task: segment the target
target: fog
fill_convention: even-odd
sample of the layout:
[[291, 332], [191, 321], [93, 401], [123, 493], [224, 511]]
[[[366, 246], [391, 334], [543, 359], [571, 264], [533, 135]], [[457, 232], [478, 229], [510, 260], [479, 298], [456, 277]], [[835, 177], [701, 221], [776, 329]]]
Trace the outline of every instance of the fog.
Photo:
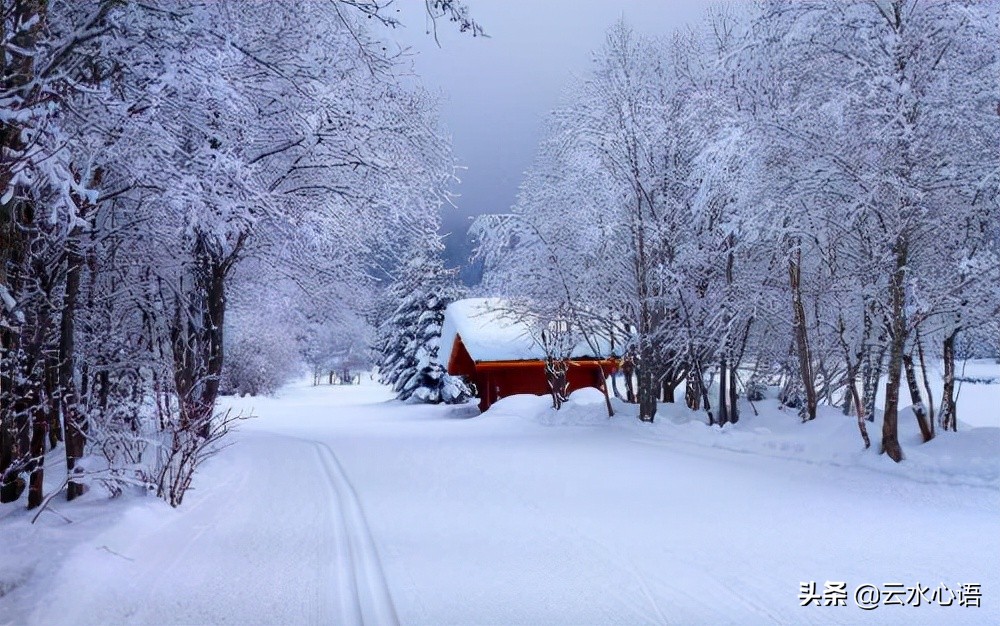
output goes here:
[[[547, 113], [562, 102], [567, 88], [587, 72], [593, 51], [601, 47], [606, 30], [621, 17], [640, 32], [661, 37], [700, 20], [711, 3], [697, 0], [620, 0], [615, 2], [570, 0], [467, 0], [474, 17], [487, 30], [487, 39], [457, 32], [455, 25], [444, 21], [434, 24], [427, 20], [423, 1], [399, 0], [389, 8], [405, 25], [387, 34], [405, 48], [422, 85], [441, 96], [441, 120], [453, 139], [455, 157], [462, 168], [454, 207], [444, 207], [442, 228], [447, 234], [447, 255], [450, 265], [465, 265], [470, 252], [465, 236], [472, 217], [480, 214], [506, 212], [514, 202], [523, 172], [530, 167]], [[474, 271], [465, 271], [465, 280], [475, 281]]]

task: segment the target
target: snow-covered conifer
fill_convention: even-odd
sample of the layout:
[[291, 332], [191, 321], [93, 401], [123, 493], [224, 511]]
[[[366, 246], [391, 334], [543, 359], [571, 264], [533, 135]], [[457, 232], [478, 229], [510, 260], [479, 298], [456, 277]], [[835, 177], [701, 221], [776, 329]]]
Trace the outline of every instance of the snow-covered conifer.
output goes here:
[[455, 270], [445, 268], [440, 257], [442, 246], [438, 237], [430, 231], [420, 237], [414, 247], [413, 256], [400, 267], [398, 278], [388, 289], [386, 296], [390, 303], [396, 303], [393, 312], [380, 328], [379, 365], [382, 382], [391, 386], [399, 399], [427, 403], [460, 403], [468, 399], [472, 394], [463, 381], [448, 374], [437, 358], [445, 307], [459, 295]]

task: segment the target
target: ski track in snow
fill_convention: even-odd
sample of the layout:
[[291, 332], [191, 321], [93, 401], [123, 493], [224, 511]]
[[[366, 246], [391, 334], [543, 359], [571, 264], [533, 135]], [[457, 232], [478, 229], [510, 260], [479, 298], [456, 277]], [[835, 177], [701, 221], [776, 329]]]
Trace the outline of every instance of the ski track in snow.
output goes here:
[[[263, 480], [251, 467], [217, 467], [212, 474], [225, 477], [203, 495], [193, 491], [179, 511], [152, 512], [166, 519], [142, 519], [108, 530], [75, 550], [57, 578], [59, 586], [73, 594], [62, 594], [50, 605], [41, 605], [29, 621], [38, 624], [147, 623], [321, 623], [393, 625], [399, 623], [371, 534], [357, 495], [334, 452], [323, 442], [276, 434], [265, 439], [253, 434], [241, 437], [237, 445], [258, 448], [251, 456], [268, 459], [264, 466], [281, 468], [294, 456], [299, 469], [291, 480], [318, 477], [310, 491], [326, 489], [324, 496], [304, 504], [282, 494], [282, 474]], [[249, 493], [260, 491], [273, 494], [273, 505], [264, 511], [250, 511], [262, 501]], [[285, 556], [286, 569], [277, 573], [267, 566], [274, 553]], [[308, 563], [301, 558], [305, 551], [314, 555]]]
[[394, 625], [399, 623], [375, 545], [355, 490], [345, 474], [333, 450], [325, 443], [313, 442], [329, 482], [333, 506], [341, 523], [336, 525], [338, 553], [342, 558], [336, 559], [338, 572], [338, 597], [341, 602], [341, 624], [363, 624]]

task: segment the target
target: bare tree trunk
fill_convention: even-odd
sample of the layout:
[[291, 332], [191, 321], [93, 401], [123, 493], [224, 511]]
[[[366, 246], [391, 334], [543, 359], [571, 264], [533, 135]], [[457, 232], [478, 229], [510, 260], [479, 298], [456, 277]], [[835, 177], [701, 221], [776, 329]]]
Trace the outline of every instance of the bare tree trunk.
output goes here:
[[[16, 418], [14, 410], [14, 400], [15, 370], [17, 335], [16, 324], [0, 324], [0, 477], [2, 477], [13, 462], [15, 456], [16, 436]], [[8, 250], [4, 246], [0, 246], [0, 286], [8, 287], [5, 267]], [[7, 244], [4, 240], [5, 224], [0, 224], [0, 243]], [[9, 493], [5, 490], [0, 493], [0, 502], [8, 502]], [[13, 315], [7, 316], [4, 308], [0, 304], [0, 316], [7, 317], [13, 322]]]
[[876, 399], [877, 395], [879, 382], [881, 378], [886, 349], [883, 338], [878, 339], [878, 349], [872, 337], [874, 327], [873, 312], [866, 306], [864, 317], [864, 330], [865, 344], [862, 349], [863, 359], [861, 371], [862, 379], [862, 399], [865, 416], [869, 422], [874, 421]]
[[864, 404], [861, 400], [855, 381], [852, 378], [849, 384], [850, 394], [854, 399], [854, 403], [857, 409], [857, 420], [860, 433], [865, 445], [865, 449], [869, 449], [871, 445], [870, 439], [865, 422]]
[[[598, 386], [604, 397], [609, 419], [615, 416], [613, 407], [610, 398], [606, 382], [608, 378], [604, 371], [602, 366], [598, 364], [597, 376], [598, 374]], [[614, 380], [614, 375], [612, 374], [610, 379]]]
[[[15, 502], [21, 495], [26, 485], [20, 475], [23, 460], [28, 451], [27, 416], [29, 408], [26, 401], [26, 377], [22, 372], [22, 358], [23, 324], [19, 324], [16, 328], [0, 328], [4, 342], [2, 377], [0, 377], [0, 428], [0, 503]], [[13, 286], [15, 280], [8, 274], [7, 285]], [[0, 248], [0, 253], [12, 254], [13, 250]], [[0, 273], [5, 271], [4, 263], [0, 263]], [[19, 266], [13, 263], [9, 265], [16, 270]]]
[[737, 375], [737, 368], [735, 362], [730, 364], [729, 375], [730, 379], [729, 384], [730, 421], [734, 424], [738, 422], [740, 417], [739, 413], [738, 402]]
[[58, 375], [59, 369], [58, 356], [50, 351], [46, 354], [45, 363], [44, 382], [46, 390], [46, 396], [49, 400], [46, 403], [48, 449], [54, 450], [59, 442], [63, 440], [62, 427], [60, 416], [60, 410], [58, 402], [59, 394]]
[[729, 422], [727, 379], [728, 370], [726, 357], [724, 353], [720, 360], [719, 393], [718, 424], [722, 426]]
[[[27, 319], [25, 340], [22, 344], [23, 358], [23, 416], [27, 427], [23, 433], [29, 438], [20, 449], [27, 451], [25, 470], [29, 473], [28, 496], [28, 509], [35, 508], [43, 502], [44, 462], [47, 436], [54, 412], [59, 411], [54, 401], [57, 394], [57, 364], [52, 350], [55, 292], [59, 266], [43, 256], [44, 246], [35, 246], [40, 240], [32, 240], [28, 249], [37, 250], [26, 263], [30, 275], [31, 303]], [[31, 213], [27, 211], [23, 224], [33, 224]], [[42, 238], [39, 233], [32, 236]]]
[[19, 474], [26, 469], [29, 457], [30, 441], [30, 421], [28, 417], [32, 408], [27, 399], [29, 395], [26, 386], [23, 382], [18, 382], [10, 392], [12, 399], [10, 408], [12, 417], [8, 431], [8, 439], [9, 447], [3, 451], [6, 458], [0, 459], [4, 463], [3, 471], [0, 475], [0, 503], [8, 503], [17, 501], [27, 486]]
[[955, 330], [945, 337], [943, 344], [944, 378], [943, 393], [940, 415], [941, 425], [943, 430], [957, 431], [957, 406], [954, 398], [955, 382], [955, 343], [959, 331]]
[[45, 409], [46, 403], [37, 403], [34, 409], [32, 419], [32, 430], [30, 448], [31, 461], [29, 465], [30, 471], [29, 478], [27, 507], [29, 510], [40, 506], [44, 498], [44, 465], [46, 437], [48, 428], [48, 416]]
[[546, 359], [545, 374], [547, 383], [552, 401], [553, 409], [559, 410], [562, 404], [567, 398], [568, 382], [566, 362], [549, 357]]
[[206, 374], [199, 403], [202, 414], [200, 421], [200, 435], [204, 438], [208, 438], [211, 428], [211, 421], [218, 395], [224, 359], [224, 322], [226, 306], [225, 293], [225, 280], [228, 268], [223, 264], [217, 262], [211, 264], [208, 270], [208, 297], [206, 309], [205, 332], [207, 336], [206, 346]]
[[[747, 320], [730, 364], [730, 382], [729, 386], [730, 394], [730, 418], [733, 423], [738, 423], [740, 416], [738, 405], [738, 369], [744, 358], [750, 334], [755, 319], [752, 315]], [[750, 405], [753, 407], [752, 400]]]
[[916, 417], [923, 439], [925, 443], [933, 438], [933, 434], [930, 426], [928, 422], [926, 409], [922, 399], [920, 390], [917, 380], [912, 356], [905, 353], [902, 357], [905, 374], [912, 405], [912, 409]]
[[[848, 389], [844, 396], [842, 410], [844, 416], [849, 416], [852, 412], [854, 404], [854, 399], [850, 389]], [[849, 385], [855, 382], [851, 379]]]
[[906, 338], [905, 299], [905, 276], [908, 257], [908, 241], [901, 235], [894, 244], [896, 266], [890, 279], [891, 319], [891, 332], [889, 354], [888, 380], [886, 386], [885, 410], [883, 420], [881, 451], [887, 454], [894, 462], [899, 462], [904, 458], [898, 439], [898, 407], [903, 355]]
[[794, 253], [789, 259], [789, 281], [792, 295], [793, 317], [793, 329], [798, 353], [799, 373], [803, 384], [806, 397], [803, 419], [808, 420], [816, 419], [817, 399], [812, 363], [811, 351], [809, 345], [807, 333], [807, 323], [801, 293], [801, 269], [800, 265], [801, 257], [801, 250], [797, 248]]
[[633, 227], [635, 246], [635, 275], [637, 291], [636, 296], [639, 312], [637, 328], [639, 341], [639, 361], [636, 366], [637, 374], [637, 392], [639, 407], [639, 420], [653, 422], [656, 414], [658, 393], [658, 380], [654, 373], [657, 356], [652, 345], [652, 335], [654, 330], [653, 315], [650, 300], [650, 282], [649, 271], [650, 265], [647, 254], [645, 238], [645, 226], [643, 220], [643, 191], [637, 177], [635, 183], [637, 204], [636, 219]]
[[[617, 399], [622, 400], [622, 396], [617, 385], [617, 371], [621, 371], [622, 359], [618, 359], [617, 367], [613, 369], [610, 378], [612, 392]], [[615, 358], [616, 348], [616, 339], [614, 329], [614, 325], [613, 323], [609, 326], [610, 348], [610, 353], [614, 359]]]
[[180, 409], [181, 424], [185, 428], [195, 428], [200, 437], [207, 438], [211, 430], [211, 423], [218, 394], [224, 358], [224, 329], [226, 305], [225, 280], [246, 237], [241, 237], [233, 252], [223, 259], [209, 250], [204, 235], [199, 234], [195, 242], [191, 286], [185, 293], [185, 301], [178, 300], [175, 304], [174, 318], [171, 330], [171, 341], [174, 357], [174, 376]]
[[853, 404], [857, 414], [857, 420], [860, 433], [865, 445], [865, 449], [869, 449], [871, 444], [866, 424], [865, 404], [858, 390], [857, 381], [858, 371], [861, 367], [868, 348], [865, 344], [866, 338], [852, 359], [851, 350], [844, 335], [846, 329], [842, 314], [838, 319], [838, 335], [844, 356], [844, 360], [847, 368], [845, 375], [847, 390], [845, 402], [845, 415], [849, 415], [850, 408]]
[[50, 368], [51, 360], [47, 353], [50, 325], [52, 318], [52, 280], [46, 273], [52, 269], [45, 266], [41, 260], [32, 261], [34, 279], [38, 284], [38, 303], [29, 321], [32, 331], [32, 338], [26, 343], [27, 357], [24, 371], [27, 382], [25, 414], [30, 424], [30, 439], [28, 461], [26, 468], [29, 473], [28, 498], [27, 508], [32, 509], [40, 505], [44, 498], [44, 462], [46, 442], [53, 404], [54, 387]]
[[677, 384], [673, 376], [673, 370], [671, 369], [665, 374], [661, 383], [662, 395], [662, 402], [667, 403], [675, 403], [675, 392]]
[[637, 378], [639, 413], [640, 420], [644, 421], [653, 422], [655, 418], [657, 398], [657, 382], [652, 370], [653, 357], [647, 350], [640, 360], [637, 368]]
[[621, 370], [623, 375], [626, 391], [626, 403], [637, 403], [633, 376], [636, 370], [635, 358], [630, 354], [626, 354], [622, 360]]
[[697, 369], [698, 388], [701, 398], [701, 402], [707, 415], [710, 425], [715, 425], [715, 417], [712, 411], [709, 395], [709, 385], [706, 385], [704, 381], [704, 373], [700, 362], [697, 362], [696, 371]]
[[715, 424], [715, 418], [712, 409], [709, 396], [709, 388], [703, 382], [700, 387], [703, 407], [706, 412], [710, 425]]
[[610, 377], [611, 382], [611, 386], [614, 396], [620, 400], [624, 399], [619, 390], [617, 384], [617, 374], [612, 374], [611, 379]]
[[927, 417], [931, 438], [935, 436], [935, 413], [933, 393], [929, 381], [925, 357], [921, 339], [917, 330], [916, 339], [916, 344], [922, 376], [923, 384], [927, 394], [927, 403], [928, 415]]
[[68, 266], [65, 287], [65, 293], [60, 324], [59, 398], [65, 427], [65, 452], [69, 479], [67, 487], [67, 499], [71, 500], [84, 493], [84, 485], [72, 480], [77, 460], [83, 457], [86, 442], [84, 416], [79, 410], [74, 374], [75, 368], [75, 319], [83, 262], [83, 257], [76, 250], [71, 250], [67, 260]]
[[696, 368], [693, 367], [688, 370], [685, 394], [685, 401], [688, 408], [692, 410], [700, 410], [701, 398], [701, 384], [699, 376], [696, 372]]

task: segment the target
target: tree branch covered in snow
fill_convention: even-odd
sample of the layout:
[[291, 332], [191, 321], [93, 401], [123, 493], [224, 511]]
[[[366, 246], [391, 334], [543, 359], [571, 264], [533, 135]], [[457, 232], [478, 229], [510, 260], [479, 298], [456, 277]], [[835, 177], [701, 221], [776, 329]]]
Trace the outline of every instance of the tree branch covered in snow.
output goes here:
[[[318, 351], [309, 343], [331, 340], [313, 329], [347, 328], [367, 315], [387, 252], [433, 223], [454, 179], [450, 145], [438, 128], [434, 99], [397, 79], [397, 65], [365, 17], [393, 26], [387, 3], [341, 0], [303, 5], [287, 2], [54, 2], [3, 0], [0, 97], [0, 468], [3, 501], [18, 499], [27, 486], [29, 508], [41, 504], [44, 455], [63, 439], [71, 500], [87, 487], [73, 478], [99, 449], [110, 466], [150, 476], [141, 451], [153, 432], [166, 448], [165, 472], [156, 482], [163, 497], [178, 505], [207, 444], [220, 436], [216, 402], [224, 381], [245, 392], [269, 392], [296, 372], [303, 354]], [[483, 34], [461, 2], [427, 2], [429, 17], [454, 21], [459, 29]], [[368, 330], [350, 329], [360, 353]]]
[[[736, 421], [738, 391], [769, 381], [781, 382], [783, 400], [806, 420], [815, 419], [817, 403], [836, 403], [863, 416], [873, 416], [877, 384], [886, 375], [890, 382], [881, 446], [895, 461], [901, 459], [895, 423], [903, 370], [925, 439], [935, 431], [911, 365], [930, 350], [953, 364], [957, 334], [988, 335], [1000, 276], [998, 181], [1000, 127], [996, 12], [996, 3], [814, 2], [764, 2], [746, 10], [712, 9], [702, 25], [659, 40], [642, 37], [622, 21], [610, 28], [589, 73], [579, 81], [566, 103], [550, 115], [546, 133], [511, 214], [481, 218], [475, 228], [489, 292], [530, 299], [552, 310], [605, 311], [609, 320], [620, 314], [637, 361], [639, 418], [653, 420], [657, 397], [672, 403], [676, 386], [686, 379], [688, 406], [706, 410], [709, 423]], [[942, 427], [954, 428], [954, 385], [947, 383], [939, 414]]]

